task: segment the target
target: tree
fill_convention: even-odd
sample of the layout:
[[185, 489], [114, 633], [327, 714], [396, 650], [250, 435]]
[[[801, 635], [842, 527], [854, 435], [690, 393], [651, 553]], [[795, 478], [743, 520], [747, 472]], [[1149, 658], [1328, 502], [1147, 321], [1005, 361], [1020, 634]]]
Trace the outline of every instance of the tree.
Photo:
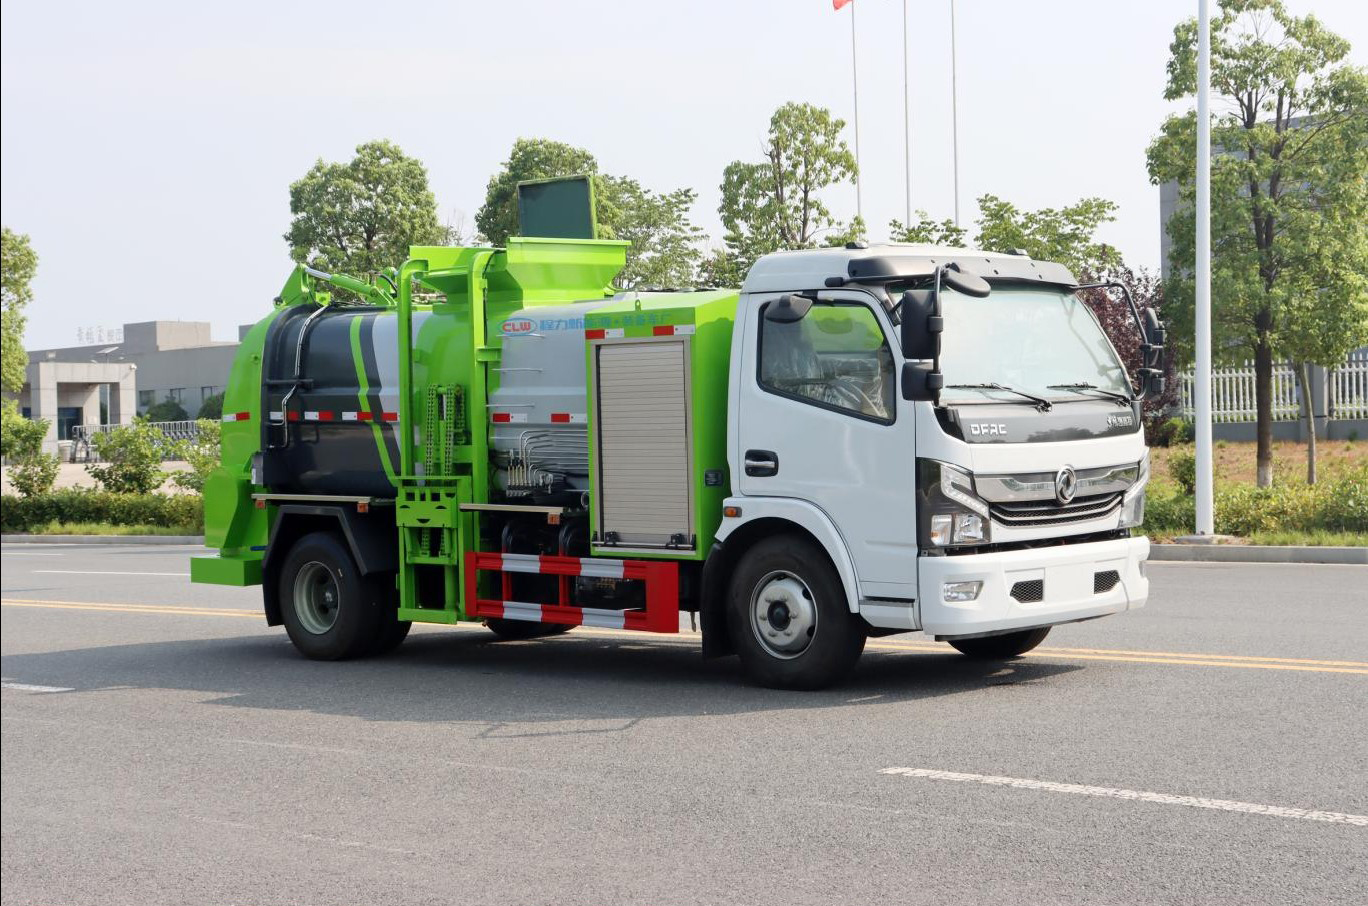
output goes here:
[[186, 409], [178, 402], [168, 398], [154, 404], [147, 409], [143, 416], [149, 421], [154, 422], [186, 421], [190, 418]]
[[[1135, 325], [1131, 310], [1120, 291], [1089, 290], [1079, 295], [1097, 317], [1103, 329], [1119, 354], [1133, 385], [1140, 386], [1139, 371], [1144, 365], [1141, 352], [1142, 339]], [[1145, 309], [1153, 309], [1162, 321], [1166, 318], [1162, 280], [1158, 276], [1143, 269], [1134, 270], [1124, 265], [1119, 265], [1107, 271], [1091, 274], [1089, 279], [1099, 282], [1115, 282], [1126, 286], [1143, 316]], [[1142, 406], [1147, 435], [1152, 435], [1158, 423], [1166, 420], [1179, 403], [1179, 387], [1175, 355], [1167, 349], [1159, 366], [1165, 374], [1165, 390], [1160, 396], [1147, 398]]]
[[616, 238], [630, 241], [626, 264], [616, 281], [622, 287], [648, 286], [681, 287], [690, 285], [696, 280], [702, 255], [700, 247], [704, 232], [689, 220], [689, 211], [697, 197], [695, 190], [683, 188], [667, 193], [655, 193], [640, 186], [634, 179], [608, 177], [620, 216]]
[[842, 233], [842, 238], [854, 238], [851, 231], [834, 218], [820, 195], [823, 190], [856, 177], [856, 161], [840, 134], [846, 124], [822, 107], [790, 102], [777, 109], [772, 116], [761, 162], [732, 161], [724, 170], [719, 211], [725, 230], [726, 251], [732, 261], [726, 270], [743, 275], [759, 256], [772, 251], [815, 247], [824, 232]]
[[361, 275], [376, 274], [389, 267], [398, 267], [408, 256], [409, 246], [440, 244], [447, 233], [438, 220], [435, 201], [424, 165], [387, 140], [359, 144], [354, 158], [348, 163], [326, 163], [320, 158], [304, 177], [290, 186], [290, 209], [293, 219], [285, 237], [293, 260], [327, 271]]
[[596, 231], [599, 238], [631, 241], [624, 269], [616, 280], [623, 287], [642, 285], [683, 286], [693, 282], [702, 256], [699, 246], [704, 234], [689, 220], [688, 211], [696, 199], [695, 191], [685, 188], [656, 194], [631, 178], [600, 173], [596, 159], [589, 151], [553, 140], [520, 138], [515, 142], [509, 156], [489, 182], [484, 203], [476, 215], [476, 226], [482, 239], [496, 246], [505, 246], [509, 237], [519, 233], [517, 186], [522, 181], [581, 175], [590, 175], [594, 187]]
[[18, 393], [24, 384], [27, 358], [23, 345], [23, 334], [26, 321], [24, 310], [32, 298], [31, 282], [35, 274], [38, 260], [28, 237], [4, 227], [0, 231], [0, 342], [1, 382], [5, 392]]
[[889, 221], [890, 241], [897, 242], [961, 247], [965, 244], [967, 229], [960, 227], [951, 218], [935, 222], [926, 211], [916, 210], [917, 221], [907, 225], [896, 219]]
[[[1220, 0], [1220, 13], [1212, 19], [1212, 84], [1217, 114], [1212, 123], [1211, 201], [1213, 353], [1221, 361], [1254, 360], [1257, 421], [1257, 484], [1263, 488], [1272, 484], [1272, 375], [1275, 356], [1336, 366], [1351, 349], [1368, 341], [1368, 91], [1368, 70], [1346, 64], [1349, 42], [1327, 30], [1314, 16], [1293, 17], [1279, 0]], [[1194, 286], [1189, 264], [1195, 257], [1194, 188], [1196, 115], [1171, 115], [1147, 153], [1152, 182], [1178, 181], [1184, 203], [1167, 226], [1172, 243], [1173, 276], [1167, 289], [1177, 344], [1190, 355]], [[1175, 27], [1165, 97], [1171, 101], [1195, 95], [1197, 22], [1189, 19]]]
[[178, 452], [192, 469], [174, 472], [171, 477], [172, 483], [185, 490], [201, 493], [210, 474], [219, 467], [221, 460], [221, 421], [217, 419], [201, 418], [197, 423], [198, 430], [194, 439], [182, 443]]
[[4, 416], [5, 422], [3, 455], [10, 461], [9, 474], [10, 483], [19, 494], [25, 497], [37, 496], [51, 491], [60, 467], [58, 456], [42, 452], [42, 443], [47, 434], [49, 423], [44, 420], [32, 420], [24, 418], [17, 413], [7, 409]]
[[1121, 265], [1120, 255], [1114, 248], [1095, 241], [1094, 235], [1099, 226], [1115, 219], [1116, 203], [1092, 196], [1058, 209], [1046, 208], [1035, 211], [1021, 211], [1014, 205], [990, 193], [978, 198], [979, 209], [977, 245], [984, 250], [1009, 253], [1022, 249], [1033, 258], [1065, 264], [1078, 278], [1100, 274]]
[[224, 401], [224, 393], [220, 392], [204, 399], [196, 414], [196, 418], [200, 420], [208, 419], [213, 420], [221, 420]]

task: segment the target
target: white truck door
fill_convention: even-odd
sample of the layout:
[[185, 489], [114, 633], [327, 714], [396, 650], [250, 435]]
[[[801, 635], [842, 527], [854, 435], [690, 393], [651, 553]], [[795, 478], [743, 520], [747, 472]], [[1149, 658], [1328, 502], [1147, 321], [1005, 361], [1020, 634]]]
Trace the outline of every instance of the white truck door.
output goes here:
[[855, 565], [862, 597], [912, 599], [916, 589], [917, 549], [915, 511], [915, 434], [911, 406], [899, 398], [896, 375], [900, 359], [889, 322], [880, 306], [864, 293], [825, 292], [803, 319], [789, 324], [764, 319], [764, 303], [747, 309], [739, 375], [732, 376], [738, 385], [734, 460], [740, 467], [733, 483], [742, 495], [796, 498], [817, 506], [829, 516], [844, 539]]

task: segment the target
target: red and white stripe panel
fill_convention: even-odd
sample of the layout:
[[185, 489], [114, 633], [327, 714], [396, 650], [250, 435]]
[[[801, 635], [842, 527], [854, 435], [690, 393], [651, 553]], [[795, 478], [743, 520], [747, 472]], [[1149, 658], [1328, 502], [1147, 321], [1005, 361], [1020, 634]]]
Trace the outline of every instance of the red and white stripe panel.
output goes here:
[[221, 416], [221, 421], [225, 423], [244, 421], [250, 420], [250, 412], [236, 412], [234, 413], [226, 413]]
[[491, 420], [494, 424], [513, 424], [526, 423], [529, 416], [525, 413], [492, 413]]
[[[376, 421], [393, 423], [399, 421], [399, 414], [395, 412], [338, 411], [324, 410], [290, 410], [286, 416], [287, 420], [291, 422], [371, 422]], [[270, 413], [271, 421], [280, 422], [284, 413], [277, 410]], [[226, 415], [224, 421], [230, 420]], [[246, 417], [246, 412], [240, 416]]]
[[609, 329], [597, 328], [593, 328], [585, 330], [585, 336], [586, 340], [596, 340], [618, 338], [624, 337], [626, 331], [622, 328], [613, 328]]
[[[671, 633], [678, 632], [678, 564], [670, 561], [643, 561], [481, 552], [467, 552], [466, 573], [466, 607], [469, 616], [608, 628]], [[575, 607], [564, 603], [543, 603], [482, 599], [477, 596], [478, 583], [476, 573], [480, 570], [507, 573], [547, 574], [559, 576], [642, 580], [646, 585], [646, 606], [644, 610], [620, 610]], [[567, 599], [568, 585], [562, 580], [559, 593], [562, 601]], [[510, 587], [506, 580], [503, 585], [505, 595]]]
[[652, 330], [653, 336], [668, 336], [691, 335], [695, 333], [695, 326], [691, 325], [666, 325], [664, 326], [655, 326]]

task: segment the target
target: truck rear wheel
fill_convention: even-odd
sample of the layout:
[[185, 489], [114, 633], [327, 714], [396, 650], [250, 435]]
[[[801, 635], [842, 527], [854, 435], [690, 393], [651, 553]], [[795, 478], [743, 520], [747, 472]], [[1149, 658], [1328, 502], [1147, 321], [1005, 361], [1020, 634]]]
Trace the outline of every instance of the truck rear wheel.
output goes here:
[[980, 659], [1001, 659], [1019, 656], [1037, 647], [1048, 636], [1051, 626], [1000, 635], [969, 639], [949, 640], [950, 645], [967, 656]]
[[841, 582], [824, 551], [805, 538], [783, 535], [763, 540], [743, 554], [732, 577], [728, 603], [728, 621], [734, 644], [749, 677], [765, 686], [793, 689], [819, 689], [837, 682], [848, 674], [863, 651], [866, 635], [863, 625], [849, 610]]
[[279, 579], [279, 595], [282, 619], [292, 643], [306, 657], [319, 660], [337, 660], [360, 656], [374, 651], [393, 605], [380, 583], [362, 576], [343, 541], [332, 532], [316, 532], [300, 538], [291, 549], [282, 566]]

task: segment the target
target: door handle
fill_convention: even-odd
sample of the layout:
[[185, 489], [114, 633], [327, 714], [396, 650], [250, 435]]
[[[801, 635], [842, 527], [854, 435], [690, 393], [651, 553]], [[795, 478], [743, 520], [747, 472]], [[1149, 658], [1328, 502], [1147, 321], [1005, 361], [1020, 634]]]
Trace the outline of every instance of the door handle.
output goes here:
[[777, 474], [779, 467], [778, 455], [772, 451], [762, 450], [749, 450], [745, 452], [744, 463], [744, 470], [746, 475], [752, 477], [770, 477]]

